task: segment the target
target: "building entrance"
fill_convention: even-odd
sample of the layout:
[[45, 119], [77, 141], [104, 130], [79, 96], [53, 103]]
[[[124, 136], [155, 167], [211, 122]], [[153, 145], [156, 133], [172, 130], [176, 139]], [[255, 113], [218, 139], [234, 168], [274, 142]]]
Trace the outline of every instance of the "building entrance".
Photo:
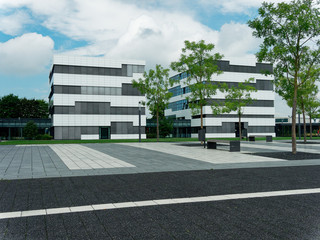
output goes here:
[[110, 127], [100, 127], [100, 139], [110, 139]]

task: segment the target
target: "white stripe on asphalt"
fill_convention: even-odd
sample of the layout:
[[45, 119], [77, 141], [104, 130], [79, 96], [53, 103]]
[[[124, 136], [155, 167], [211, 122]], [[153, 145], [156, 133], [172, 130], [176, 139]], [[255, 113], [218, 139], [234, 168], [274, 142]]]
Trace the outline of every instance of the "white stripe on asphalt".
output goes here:
[[121, 209], [122, 208], [137, 207], [152, 206], [163, 205], [176, 204], [187, 203], [210, 202], [228, 200], [255, 198], [267, 197], [284, 196], [294, 195], [311, 194], [320, 193], [320, 188], [313, 188], [311, 189], [299, 189], [295, 190], [273, 191], [266, 192], [244, 193], [237, 194], [217, 195], [197, 197], [183, 198], [166, 199], [148, 200], [132, 202], [127, 202], [113, 203], [101, 204], [78, 206], [57, 208], [43, 209], [23, 211], [7, 212], [0, 213], [0, 219], [19, 218], [23, 217], [36, 216], [59, 214], [71, 213], [80, 212], [87, 212], [99, 210]]

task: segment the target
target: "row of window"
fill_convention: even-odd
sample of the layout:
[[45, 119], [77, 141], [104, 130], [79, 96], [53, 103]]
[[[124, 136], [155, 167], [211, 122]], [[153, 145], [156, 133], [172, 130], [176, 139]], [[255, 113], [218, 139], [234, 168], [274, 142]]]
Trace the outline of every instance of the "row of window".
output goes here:
[[99, 87], [93, 86], [95, 87], [89, 86], [75, 86], [55, 85], [53, 86], [53, 90], [50, 94], [51, 97], [53, 93], [62, 94], [74, 94], [95, 95], [112, 95], [141, 96], [141, 94], [137, 88], [133, 88], [133, 84], [122, 84], [122, 87]]
[[[168, 108], [166, 109], [172, 109], [172, 111], [177, 111], [182, 110], [190, 108], [189, 107], [188, 101], [184, 99], [185, 100], [181, 100], [174, 102], [168, 104]], [[274, 101], [272, 100], [258, 100], [254, 101], [250, 104], [247, 106], [254, 107], [274, 107]], [[214, 103], [215, 102], [220, 104], [223, 105], [225, 101], [224, 99], [208, 99], [207, 102], [208, 105], [210, 105]]]
[[[218, 70], [225, 72], [230, 72], [249, 73], [256, 73], [260, 74], [265, 73], [270, 73], [270, 75], [273, 71], [273, 67], [272, 64], [258, 63], [257, 62], [256, 66], [248, 66], [234, 65], [230, 65], [230, 61], [221, 60], [217, 61]], [[171, 79], [176, 80], [181, 80], [186, 78], [191, 75], [189, 75], [185, 72], [184, 72], [171, 77]]]
[[[138, 115], [139, 113], [139, 108], [137, 107], [110, 107], [110, 103], [108, 102], [75, 102], [75, 106], [54, 106], [54, 107], [50, 109], [50, 114], [89, 114], [110, 115]], [[141, 109], [141, 115], [145, 115], [145, 109], [143, 106]]]
[[50, 82], [54, 73], [75, 74], [93, 75], [114, 76], [121, 76], [132, 77], [134, 72], [135, 73], [144, 73], [145, 67], [144, 65], [137, 65], [123, 64], [121, 68], [99, 67], [84, 66], [64, 65], [54, 65], [52, 70], [49, 76]]
[[[266, 80], [256, 80], [256, 83], [251, 83], [250, 85], [254, 87], [258, 90], [273, 90], [273, 85], [272, 81]], [[190, 92], [191, 91], [189, 87], [185, 87], [181, 88], [181, 86], [176, 86], [176, 87], [169, 89], [169, 92], [173, 93], [172, 97], [182, 95]], [[220, 83], [224, 83], [227, 84], [228, 88], [237, 87], [239, 83], [237, 82], [211, 82], [211, 84], [216, 85]]]
[[177, 111], [187, 109], [189, 108], [188, 103], [188, 101], [184, 99], [185, 100], [182, 100], [174, 102], [168, 104], [168, 109], [172, 109], [172, 111]]
[[191, 91], [189, 87], [180, 88], [182, 87], [180, 86], [179, 86], [169, 89], [169, 92], [173, 93], [172, 97], [177, 96], [188, 93]]

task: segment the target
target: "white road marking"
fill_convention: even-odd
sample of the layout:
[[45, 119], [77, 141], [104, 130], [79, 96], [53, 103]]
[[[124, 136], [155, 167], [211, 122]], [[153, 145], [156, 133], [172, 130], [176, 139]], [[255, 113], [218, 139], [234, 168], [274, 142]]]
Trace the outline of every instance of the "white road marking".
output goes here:
[[121, 208], [138, 207], [153, 206], [162, 205], [177, 204], [188, 203], [211, 202], [229, 200], [245, 199], [270, 197], [283, 196], [298, 195], [307, 194], [315, 194], [320, 193], [320, 188], [313, 188], [311, 189], [298, 189], [294, 190], [272, 191], [266, 192], [244, 193], [235, 194], [217, 195], [196, 197], [184, 198], [165, 199], [149, 200], [130, 202], [111, 203], [103, 204], [99, 204], [78, 206], [44, 209], [22, 211], [8, 212], [4, 212], [0, 213], [0, 219], [5, 219], [26, 217], [31, 216], [40, 216], [44, 215], [61, 214], [80, 212], [88, 212], [100, 210], [121, 209]]

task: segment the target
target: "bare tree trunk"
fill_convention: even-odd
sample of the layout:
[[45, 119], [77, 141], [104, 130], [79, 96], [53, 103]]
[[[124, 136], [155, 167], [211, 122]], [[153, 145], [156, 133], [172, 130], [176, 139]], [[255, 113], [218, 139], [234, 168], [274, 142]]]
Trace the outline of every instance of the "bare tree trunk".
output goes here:
[[241, 113], [238, 113], [239, 119], [239, 136], [240, 142], [242, 138], [241, 129]]
[[302, 102], [302, 107], [303, 117], [304, 131], [304, 143], [306, 143], [306, 136], [307, 132], [306, 127], [306, 121], [305, 114], [304, 105]]
[[157, 109], [156, 119], [157, 117], [157, 142], [159, 142], [159, 112]]
[[296, 121], [296, 116], [297, 98], [297, 91], [298, 87], [297, 80], [297, 72], [296, 72], [294, 80], [294, 94], [292, 110], [292, 153], [295, 154], [296, 154]]
[[312, 121], [311, 114], [309, 115], [310, 121], [310, 140], [312, 140]]

